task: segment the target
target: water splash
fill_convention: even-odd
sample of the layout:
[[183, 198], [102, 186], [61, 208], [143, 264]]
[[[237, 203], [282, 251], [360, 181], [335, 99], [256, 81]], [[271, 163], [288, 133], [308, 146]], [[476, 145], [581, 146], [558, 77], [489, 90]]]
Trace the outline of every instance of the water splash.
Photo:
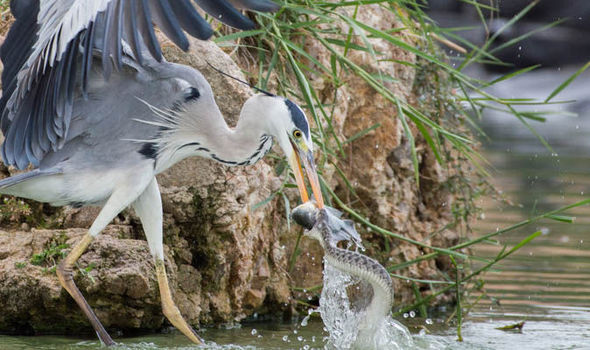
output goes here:
[[[360, 329], [359, 325], [364, 324], [365, 314], [363, 309], [359, 310], [349, 297], [347, 290], [359, 284], [358, 279], [342, 272], [325, 262], [324, 267], [324, 287], [321, 294], [319, 311], [329, 336], [326, 346], [327, 349], [389, 349], [393, 350], [400, 349], [410, 349], [415, 347], [412, 337], [406, 327], [388, 316], [368, 329]], [[370, 295], [362, 295], [361, 297], [370, 299]]]

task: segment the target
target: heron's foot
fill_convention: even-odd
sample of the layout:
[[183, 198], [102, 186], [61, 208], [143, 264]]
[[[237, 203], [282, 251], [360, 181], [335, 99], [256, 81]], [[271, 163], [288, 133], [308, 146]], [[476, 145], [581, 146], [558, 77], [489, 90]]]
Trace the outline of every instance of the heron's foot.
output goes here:
[[73, 277], [73, 267], [75, 263], [89, 245], [93, 238], [90, 234], [86, 234], [81, 241], [77, 243], [65, 259], [61, 261], [57, 268], [56, 272], [61, 285], [65, 288], [82, 310], [92, 325], [102, 343], [108, 346], [116, 344], [115, 343], [105, 329], [75, 284]]
[[184, 319], [179, 310], [173, 301], [167, 278], [164, 261], [157, 259], [156, 262], [156, 272], [160, 291], [162, 307], [163, 312], [167, 319], [179, 330], [193, 342], [197, 344], [202, 344], [203, 341], [189, 324]]

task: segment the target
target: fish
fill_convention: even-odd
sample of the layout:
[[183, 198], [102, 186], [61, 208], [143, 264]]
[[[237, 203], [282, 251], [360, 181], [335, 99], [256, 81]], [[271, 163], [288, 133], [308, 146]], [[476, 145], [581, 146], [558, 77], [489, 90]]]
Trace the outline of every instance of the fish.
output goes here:
[[323, 209], [319, 209], [316, 205], [314, 201], [308, 201], [294, 208], [291, 213], [291, 219], [298, 224], [303, 227], [310, 233], [317, 224], [320, 212], [325, 210], [325, 215], [321, 215], [322, 219], [325, 223], [331, 233], [329, 238], [328, 244], [335, 244], [341, 241], [347, 241], [354, 244], [363, 250], [362, 240], [354, 225], [352, 220], [342, 218], [343, 213], [335, 208], [325, 205]]

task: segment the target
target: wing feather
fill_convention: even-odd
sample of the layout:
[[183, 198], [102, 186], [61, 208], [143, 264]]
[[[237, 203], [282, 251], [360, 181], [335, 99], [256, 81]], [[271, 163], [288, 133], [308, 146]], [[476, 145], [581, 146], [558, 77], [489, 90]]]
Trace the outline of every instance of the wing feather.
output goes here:
[[[88, 49], [83, 51], [82, 68], [82, 89], [85, 100], [88, 98], [87, 90], [88, 86], [88, 76], [91, 68], [92, 62], [92, 50]], [[84, 47], [87, 48], [91, 47], [94, 41], [94, 37], [95, 29], [94, 23], [90, 23], [84, 35], [85, 36]]]
[[101, 29], [103, 30], [102, 41], [101, 45], [102, 51], [102, 64], [103, 74], [104, 78], [108, 80], [112, 72], [111, 51], [112, 47], [109, 43], [111, 33], [110, 29], [112, 28], [113, 20], [114, 7], [112, 2], [108, 4], [105, 14], [105, 22]]
[[124, 10], [127, 15], [124, 19], [123, 25], [125, 29], [124, 30], [127, 35], [126, 39], [129, 43], [133, 52], [135, 58], [139, 64], [143, 65], [143, 56], [141, 52], [141, 47], [139, 35], [138, 31], [137, 14], [137, 0], [129, 0], [124, 3], [125, 8]]
[[188, 50], [189, 44], [187, 39], [182, 30], [168, 1], [169, 0], [150, 0], [150, 5], [152, 9], [152, 13], [154, 14], [154, 21], [165, 34], [171, 40], [179, 47], [183, 50]]
[[246, 17], [244, 16], [226, 0], [195, 0], [198, 5], [205, 11], [213, 17], [222, 22], [230, 26], [244, 30], [248, 30], [254, 28], [254, 23]]
[[[190, 0], [11, 0], [11, 10], [16, 19], [0, 49], [0, 58], [5, 66], [2, 76], [3, 95], [0, 100], [0, 128], [5, 136], [1, 154], [6, 164], [24, 168], [30, 163], [37, 165], [48, 150], [61, 148], [66, 141], [76, 95], [81, 92], [87, 100], [90, 74], [94, 53], [98, 52], [101, 57], [103, 78], [108, 79], [114, 69], [121, 70], [124, 52], [133, 52], [134, 58], [139, 64], [143, 64], [142, 48], [146, 47], [152, 57], [158, 61], [162, 60], [161, 48], [154, 31], [154, 23], [178, 46], [184, 50], [188, 49], [188, 41], [183, 30], [200, 39], [208, 39], [213, 33], [208, 23], [199, 14]], [[197, 4], [205, 11], [225, 24], [241, 29], [251, 29], [255, 25], [235, 8], [275, 11], [279, 7], [269, 0], [195, 0]], [[132, 49], [124, 51], [122, 41], [123, 37]]]
[[204, 40], [208, 39], [213, 33], [213, 31], [209, 25], [198, 13], [189, 0], [179, 0], [170, 2], [170, 5], [183, 29], [191, 35], [197, 38]]
[[140, 0], [139, 6], [140, 10], [139, 23], [139, 28], [144, 42], [147, 46], [150, 53], [155, 60], [161, 61], [162, 57], [161, 50], [154, 32], [152, 24], [152, 17], [150, 7], [147, 0]]
[[232, 5], [237, 8], [241, 9], [245, 9], [263, 12], [273, 12], [279, 10], [280, 6], [273, 2], [269, 0], [229, 0]]

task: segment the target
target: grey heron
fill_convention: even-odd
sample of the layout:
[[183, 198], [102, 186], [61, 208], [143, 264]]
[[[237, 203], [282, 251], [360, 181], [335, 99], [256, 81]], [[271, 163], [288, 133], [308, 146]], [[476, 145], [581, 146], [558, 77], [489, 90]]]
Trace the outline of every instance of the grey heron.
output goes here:
[[[301, 108], [286, 98], [263, 92], [253, 96], [244, 104], [236, 128], [228, 127], [214, 99], [214, 95], [206, 79], [193, 68], [164, 61], [153, 28], [153, 22], [179, 47], [186, 50], [189, 45], [183, 30], [201, 39], [206, 39], [213, 33], [207, 23], [188, 0], [11, 0], [11, 9], [16, 19], [0, 51], [0, 57], [5, 66], [2, 76], [3, 93], [0, 103], [0, 126], [5, 138], [1, 150], [4, 163], [22, 169], [32, 166], [29, 171], [0, 180], [0, 192], [61, 206], [101, 205], [102, 209], [85, 235], [58, 266], [57, 273], [60, 282], [83, 310], [103, 343], [109, 345], [114, 343], [73, 281], [72, 267], [91, 242], [119, 212], [131, 205], [140, 218], [155, 265], [163, 312], [170, 322], [195, 343], [201, 343], [200, 338], [183, 318], [172, 299], [164, 265], [162, 211], [160, 193], [155, 176], [186, 157], [197, 156], [210, 158], [229, 166], [250, 165], [261, 159], [276, 141], [285, 154], [294, 173], [303, 203], [309, 200], [302, 168], [303, 163], [316, 201], [324, 206], [313, 158], [313, 146], [308, 122]], [[201, 8], [224, 23], [244, 30], [254, 25], [235, 8], [265, 11], [276, 10], [277, 5], [268, 0], [196, 0]]]

